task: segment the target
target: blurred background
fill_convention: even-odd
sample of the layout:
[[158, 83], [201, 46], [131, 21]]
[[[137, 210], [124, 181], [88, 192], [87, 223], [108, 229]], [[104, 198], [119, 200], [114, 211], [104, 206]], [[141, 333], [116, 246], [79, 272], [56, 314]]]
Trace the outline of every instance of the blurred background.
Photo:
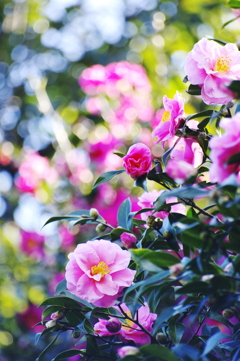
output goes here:
[[[98, 235], [93, 227], [88, 226], [74, 227], [71, 232], [64, 223], [53, 223], [42, 228], [47, 219], [55, 215], [63, 215], [79, 209], [97, 208], [104, 219], [115, 227], [118, 207], [127, 197], [131, 197], [134, 210], [140, 209], [136, 198], [143, 193], [139, 187], [130, 192], [133, 181], [126, 174], [118, 177], [92, 191], [92, 186], [98, 175], [106, 171], [122, 168], [122, 160], [112, 152], [125, 153], [130, 145], [140, 141], [150, 147], [155, 158], [160, 157], [163, 151], [160, 145], [155, 145], [151, 133], [161, 117], [163, 95], [173, 97], [177, 90], [188, 100], [185, 110], [189, 113], [201, 110], [204, 106], [198, 99], [192, 98], [186, 93], [187, 85], [183, 83], [185, 58], [187, 54], [198, 40], [205, 36], [231, 42], [240, 42], [240, 19], [236, 20], [223, 29], [223, 24], [239, 15], [224, 5], [226, 1], [212, 0], [174, 0], [168, 1], [148, 0], [1, 0], [0, 7], [0, 207], [0, 361], [32, 361], [38, 356], [51, 336], [44, 337], [34, 346], [35, 334], [43, 330], [43, 326], [32, 327], [41, 320], [41, 309], [37, 306], [48, 296], [53, 295], [57, 283], [63, 279], [67, 255], [78, 244]], [[58, 352], [74, 345], [72, 338], [65, 335], [57, 343]], [[105, 81], [106, 69], [111, 69], [114, 81]], [[55, 347], [47, 356], [46, 361], [58, 353]]]

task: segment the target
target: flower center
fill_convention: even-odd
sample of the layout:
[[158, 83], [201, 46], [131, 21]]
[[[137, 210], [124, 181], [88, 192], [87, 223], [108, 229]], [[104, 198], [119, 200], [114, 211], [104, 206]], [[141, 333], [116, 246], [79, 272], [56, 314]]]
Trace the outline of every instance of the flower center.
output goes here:
[[218, 58], [215, 65], [214, 70], [215, 71], [217, 71], [222, 74], [226, 73], [230, 68], [229, 65], [231, 63], [231, 59], [230, 58], [226, 56], [221, 56], [223, 57]]
[[[126, 319], [122, 325], [122, 328], [127, 330], [127, 331], [133, 327], [134, 327], [134, 324], [131, 320], [127, 319]], [[129, 317], [133, 317], [132, 316], [130, 311], [126, 311], [126, 313]]]
[[108, 269], [108, 265], [104, 262], [99, 262], [98, 265], [95, 265], [91, 267], [91, 274], [94, 275], [99, 274], [101, 275], [101, 279], [105, 275], [111, 271]]
[[170, 121], [170, 112], [168, 111], [164, 111], [161, 121], [162, 122]]

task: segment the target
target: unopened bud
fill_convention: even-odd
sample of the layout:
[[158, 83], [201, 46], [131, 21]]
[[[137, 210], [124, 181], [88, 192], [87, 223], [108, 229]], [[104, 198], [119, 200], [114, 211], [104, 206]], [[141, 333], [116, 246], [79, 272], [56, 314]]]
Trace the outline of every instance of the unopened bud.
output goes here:
[[120, 237], [120, 239], [124, 247], [128, 248], [132, 248], [137, 242], [137, 237], [134, 236], [134, 234], [126, 232], [123, 232]]
[[105, 231], [107, 227], [103, 224], [102, 225], [101, 223], [96, 226], [96, 231], [99, 233], [101, 233]]
[[183, 270], [186, 267], [183, 264], [179, 263], [177, 264], [176, 264], [172, 266], [169, 267], [170, 274], [176, 277], [180, 274], [181, 274]]
[[161, 228], [163, 223], [161, 219], [159, 218], [155, 218], [153, 226], [153, 228], [158, 230], [159, 229]]
[[99, 214], [98, 210], [94, 208], [91, 208], [89, 214], [90, 214], [90, 218], [91, 217], [95, 220], [98, 218]]
[[223, 316], [223, 317], [227, 318], [231, 318], [235, 316], [235, 310], [230, 308], [223, 310], [222, 314]]
[[139, 349], [137, 347], [133, 346], [124, 346], [121, 348], [117, 349], [117, 353], [120, 358], [121, 358], [132, 355], [138, 355], [139, 353]]
[[167, 230], [167, 232], [166, 230], [163, 234], [163, 238], [168, 239], [172, 236], [172, 233], [171, 232]]
[[50, 317], [51, 317], [52, 320], [59, 320], [63, 318], [64, 318], [65, 314], [65, 311], [63, 310], [59, 310], [59, 311], [52, 313]]
[[52, 327], [56, 325], [56, 321], [54, 320], [49, 320], [51, 321], [46, 322], [45, 327], [48, 328]]
[[213, 274], [210, 274], [202, 276], [201, 281], [205, 282], [209, 282], [213, 277], [214, 279], [214, 275]]
[[116, 318], [110, 318], [106, 324], [106, 329], [111, 333], [115, 333], [119, 332], [122, 326], [121, 322]]
[[156, 217], [152, 215], [149, 215], [146, 220], [146, 224], [150, 227], [153, 227], [154, 225], [154, 224]]
[[158, 342], [158, 343], [162, 344], [166, 344], [168, 341], [167, 336], [163, 333], [159, 332], [158, 334], [157, 332], [156, 339]]
[[79, 338], [81, 334], [79, 331], [73, 331], [72, 333], [72, 337], [75, 338]]

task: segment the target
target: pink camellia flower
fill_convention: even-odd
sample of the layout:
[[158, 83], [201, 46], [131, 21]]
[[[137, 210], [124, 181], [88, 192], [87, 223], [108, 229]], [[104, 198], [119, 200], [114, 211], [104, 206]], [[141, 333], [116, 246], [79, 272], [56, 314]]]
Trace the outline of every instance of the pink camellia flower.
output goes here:
[[79, 244], [75, 250], [68, 255], [69, 261], [66, 267], [66, 273], [67, 287], [70, 292], [82, 299], [92, 303], [97, 306], [102, 307], [109, 307], [113, 305], [125, 287], [129, 287], [132, 283], [136, 271], [128, 269], [131, 256], [127, 250], [123, 250], [117, 245], [106, 240], [95, 240], [93, 241], [89, 241], [85, 244]]
[[138, 348], [134, 346], [124, 346], [122, 347], [118, 349], [117, 348], [117, 353], [120, 358], [124, 358], [126, 356], [133, 355], [137, 355], [139, 352]]
[[141, 143], [137, 143], [129, 148], [128, 153], [123, 157], [123, 161], [124, 161], [123, 165], [126, 170], [127, 173], [134, 179], [135, 179], [147, 173], [151, 170], [152, 162], [152, 158], [150, 149], [145, 145]]
[[166, 173], [173, 179], [178, 183], [182, 184], [185, 180], [191, 176], [196, 175], [197, 171], [192, 164], [190, 164], [187, 162], [183, 160], [178, 160], [170, 159], [167, 164], [166, 169]]
[[62, 225], [59, 228], [59, 232], [61, 243], [61, 248], [65, 250], [69, 250], [74, 244], [75, 240], [75, 236], [71, 233], [69, 232], [68, 228]]
[[[142, 208], [154, 208], [154, 203], [157, 199], [164, 191], [164, 190], [159, 191], [155, 190], [154, 190], [150, 192], [145, 192], [138, 198], [139, 200], [138, 205]], [[186, 214], [186, 209], [184, 205], [180, 203], [174, 205], [172, 205], [170, 209], [171, 212]], [[161, 212], [156, 212], [155, 211], [154, 216], [158, 217], [163, 220], [167, 217], [169, 213], [164, 211], [159, 211]], [[152, 215], [154, 211], [148, 211], [140, 214], [141, 218], [141, 219], [146, 220], [148, 216]], [[166, 203], [174, 203], [178, 201], [176, 197], [170, 197], [166, 199]]]
[[[101, 336], [109, 336], [115, 334], [117, 334], [122, 341], [126, 343], [130, 341], [134, 341], [136, 345], [150, 344], [151, 340], [149, 336], [140, 329], [138, 325], [136, 325], [133, 321], [126, 319], [123, 321], [122, 326], [120, 330], [114, 333], [109, 332], [106, 327], [108, 320], [100, 319], [99, 322], [94, 325], [94, 330]], [[138, 320], [138, 321], [147, 331], [152, 332], [152, 326], [154, 322], [157, 317], [157, 314], [152, 313], [151, 314], [148, 305], [145, 301], [144, 306], [140, 307], [134, 317], [134, 320]], [[126, 304], [122, 303], [121, 307], [126, 314], [132, 319], [132, 316], [130, 311]], [[119, 311], [120, 311], [119, 307], [113, 306]]]
[[158, 137], [157, 143], [163, 140], [163, 147], [165, 141], [171, 139], [175, 134], [179, 126], [180, 126], [185, 115], [184, 112], [184, 105], [185, 101], [179, 93], [177, 92], [174, 97], [174, 99], [171, 99], [166, 96], [163, 97], [164, 112], [162, 113], [160, 124], [156, 127], [152, 133], [153, 137]]
[[126, 232], [125, 232], [120, 235], [120, 239], [122, 243], [125, 248], [130, 248], [134, 246], [136, 244], [137, 240], [136, 236], [130, 233]]
[[220, 123], [220, 127], [225, 128], [225, 133], [221, 136], [215, 136], [211, 139], [209, 144], [211, 149], [210, 157], [213, 163], [210, 170], [210, 178], [211, 182], [223, 182], [226, 178], [232, 174], [235, 174], [237, 183], [240, 184], [240, 163], [239, 158], [234, 162], [228, 164], [230, 158], [235, 155], [240, 153], [240, 113], [236, 113], [235, 117], [229, 118], [223, 118]]
[[21, 229], [20, 233], [21, 237], [20, 246], [20, 250], [27, 255], [34, 259], [39, 260], [43, 258], [45, 254], [44, 251], [44, 243], [45, 237], [41, 235], [34, 232], [27, 232]]
[[190, 138], [181, 138], [174, 148], [170, 154], [170, 158], [175, 160], [176, 161], [184, 161], [190, 164], [195, 168], [202, 164], [203, 160], [203, 152], [201, 147], [198, 142]]
[[206, 37], [197, 42], [187, 57], [185, 68], [186, 73], [191, 84], [198, 85], [202, 88], [201, 93], [203, 101], [207, 104], [225, 104], [234, 98], [233, 93], [225, 87], [233, 80], [240, 80], [240, 53], [236, 45], [230, 43], [222, 46], [214, 41], [208, 40]]

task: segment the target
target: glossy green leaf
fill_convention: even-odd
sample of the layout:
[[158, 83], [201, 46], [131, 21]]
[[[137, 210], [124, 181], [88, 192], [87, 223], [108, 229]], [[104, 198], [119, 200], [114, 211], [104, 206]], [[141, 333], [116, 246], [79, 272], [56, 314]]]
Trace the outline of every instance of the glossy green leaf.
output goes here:
[[63, 279], [63, 280], [59, 282], [56, 288], [55, 294], [58, 295], [63, 291], [67, 289], [66, 279]]
[[36, 360], [37, 361], [41, 361], [45, 355], [51, 347], [55, 342], [62, 331], [60, 331], [48, 345], [41, 353]]
[[60, 353], [50, 361], [55, 361], [64, 359], [73, 357], [74, 356], [84, 354], [84, 352], [80, 350], [73, 349], [71, 350], [67, 350]]
[[124, 172], [126, 171], [124, 170], [119, 170], [115, 171], [111, 171], [103, 173], [96, 181], [93, 187], [93, 189], [97, 187], [98, 185], [106, 182], [110, 180], [115, 176]]
[[125, 229], [126, 229], [130, 230], [131, 226], [131, 222], [129, 222], [129, 215], [131, 211], [131, 202], [129, 198], [125, 199], [119, 208], [117, 217], [119, 226]]
[[191, 84], [186, 92], [191, 95], [195, 95], [196, 96], [201, 95], [201, 87], [200, 87], [197, 85], [193, 85]]
[[71, 298], [65, 297], [51, 297], [53, 298], [49, 298], [42, 302], [43, 303], [39, 306], [51, 305], [64, 306], [62, 307], [69, 308], [79, 308], [83, 307], [78, 302]]
[[[154, 269], [153, 270], [155, 271], [152, 272], [156, 272], [160, 270], [159, 268], [172, 266], [173, 265], [177, 263], [179, 263], [179, 259], [175, 256], [169, 253], [165, 252], [157, 251], [153, 251], [146, 249], [138, 249], [134, 250], [131, 250], [131, 252], [132, 256], [136, 263], [137, 263], [142, 267], [148, 270]], [[156, 266], [157, 267], [152, 267], [152, 266]]]
[[167, 330], [169, 336], [173, 342], [175, 344], [176, 344], [180, 343], [184, 332], [186, 327], [185, 326], [184, 324], [180, 323], [176, 323], [174, 324], [170, 324]]
[[220, 332], [211, 336], [207, 341], [203, 352], [201, 356], [202, 357], [206, 356], [206, 355], [212, 351], [219, 341], [225, 338], [229, 338], [230, 336], [230, 335]]
[[172, 351], [165, 347], [161, 345], [156, 345], [152, 344], [154, 345], [147, 345], [140, 347], [140, 350], [143, 355], [150, 356], [148, 355], [158, 358], [160, 357], [162, 361], [180, 361], [178, 358]]

